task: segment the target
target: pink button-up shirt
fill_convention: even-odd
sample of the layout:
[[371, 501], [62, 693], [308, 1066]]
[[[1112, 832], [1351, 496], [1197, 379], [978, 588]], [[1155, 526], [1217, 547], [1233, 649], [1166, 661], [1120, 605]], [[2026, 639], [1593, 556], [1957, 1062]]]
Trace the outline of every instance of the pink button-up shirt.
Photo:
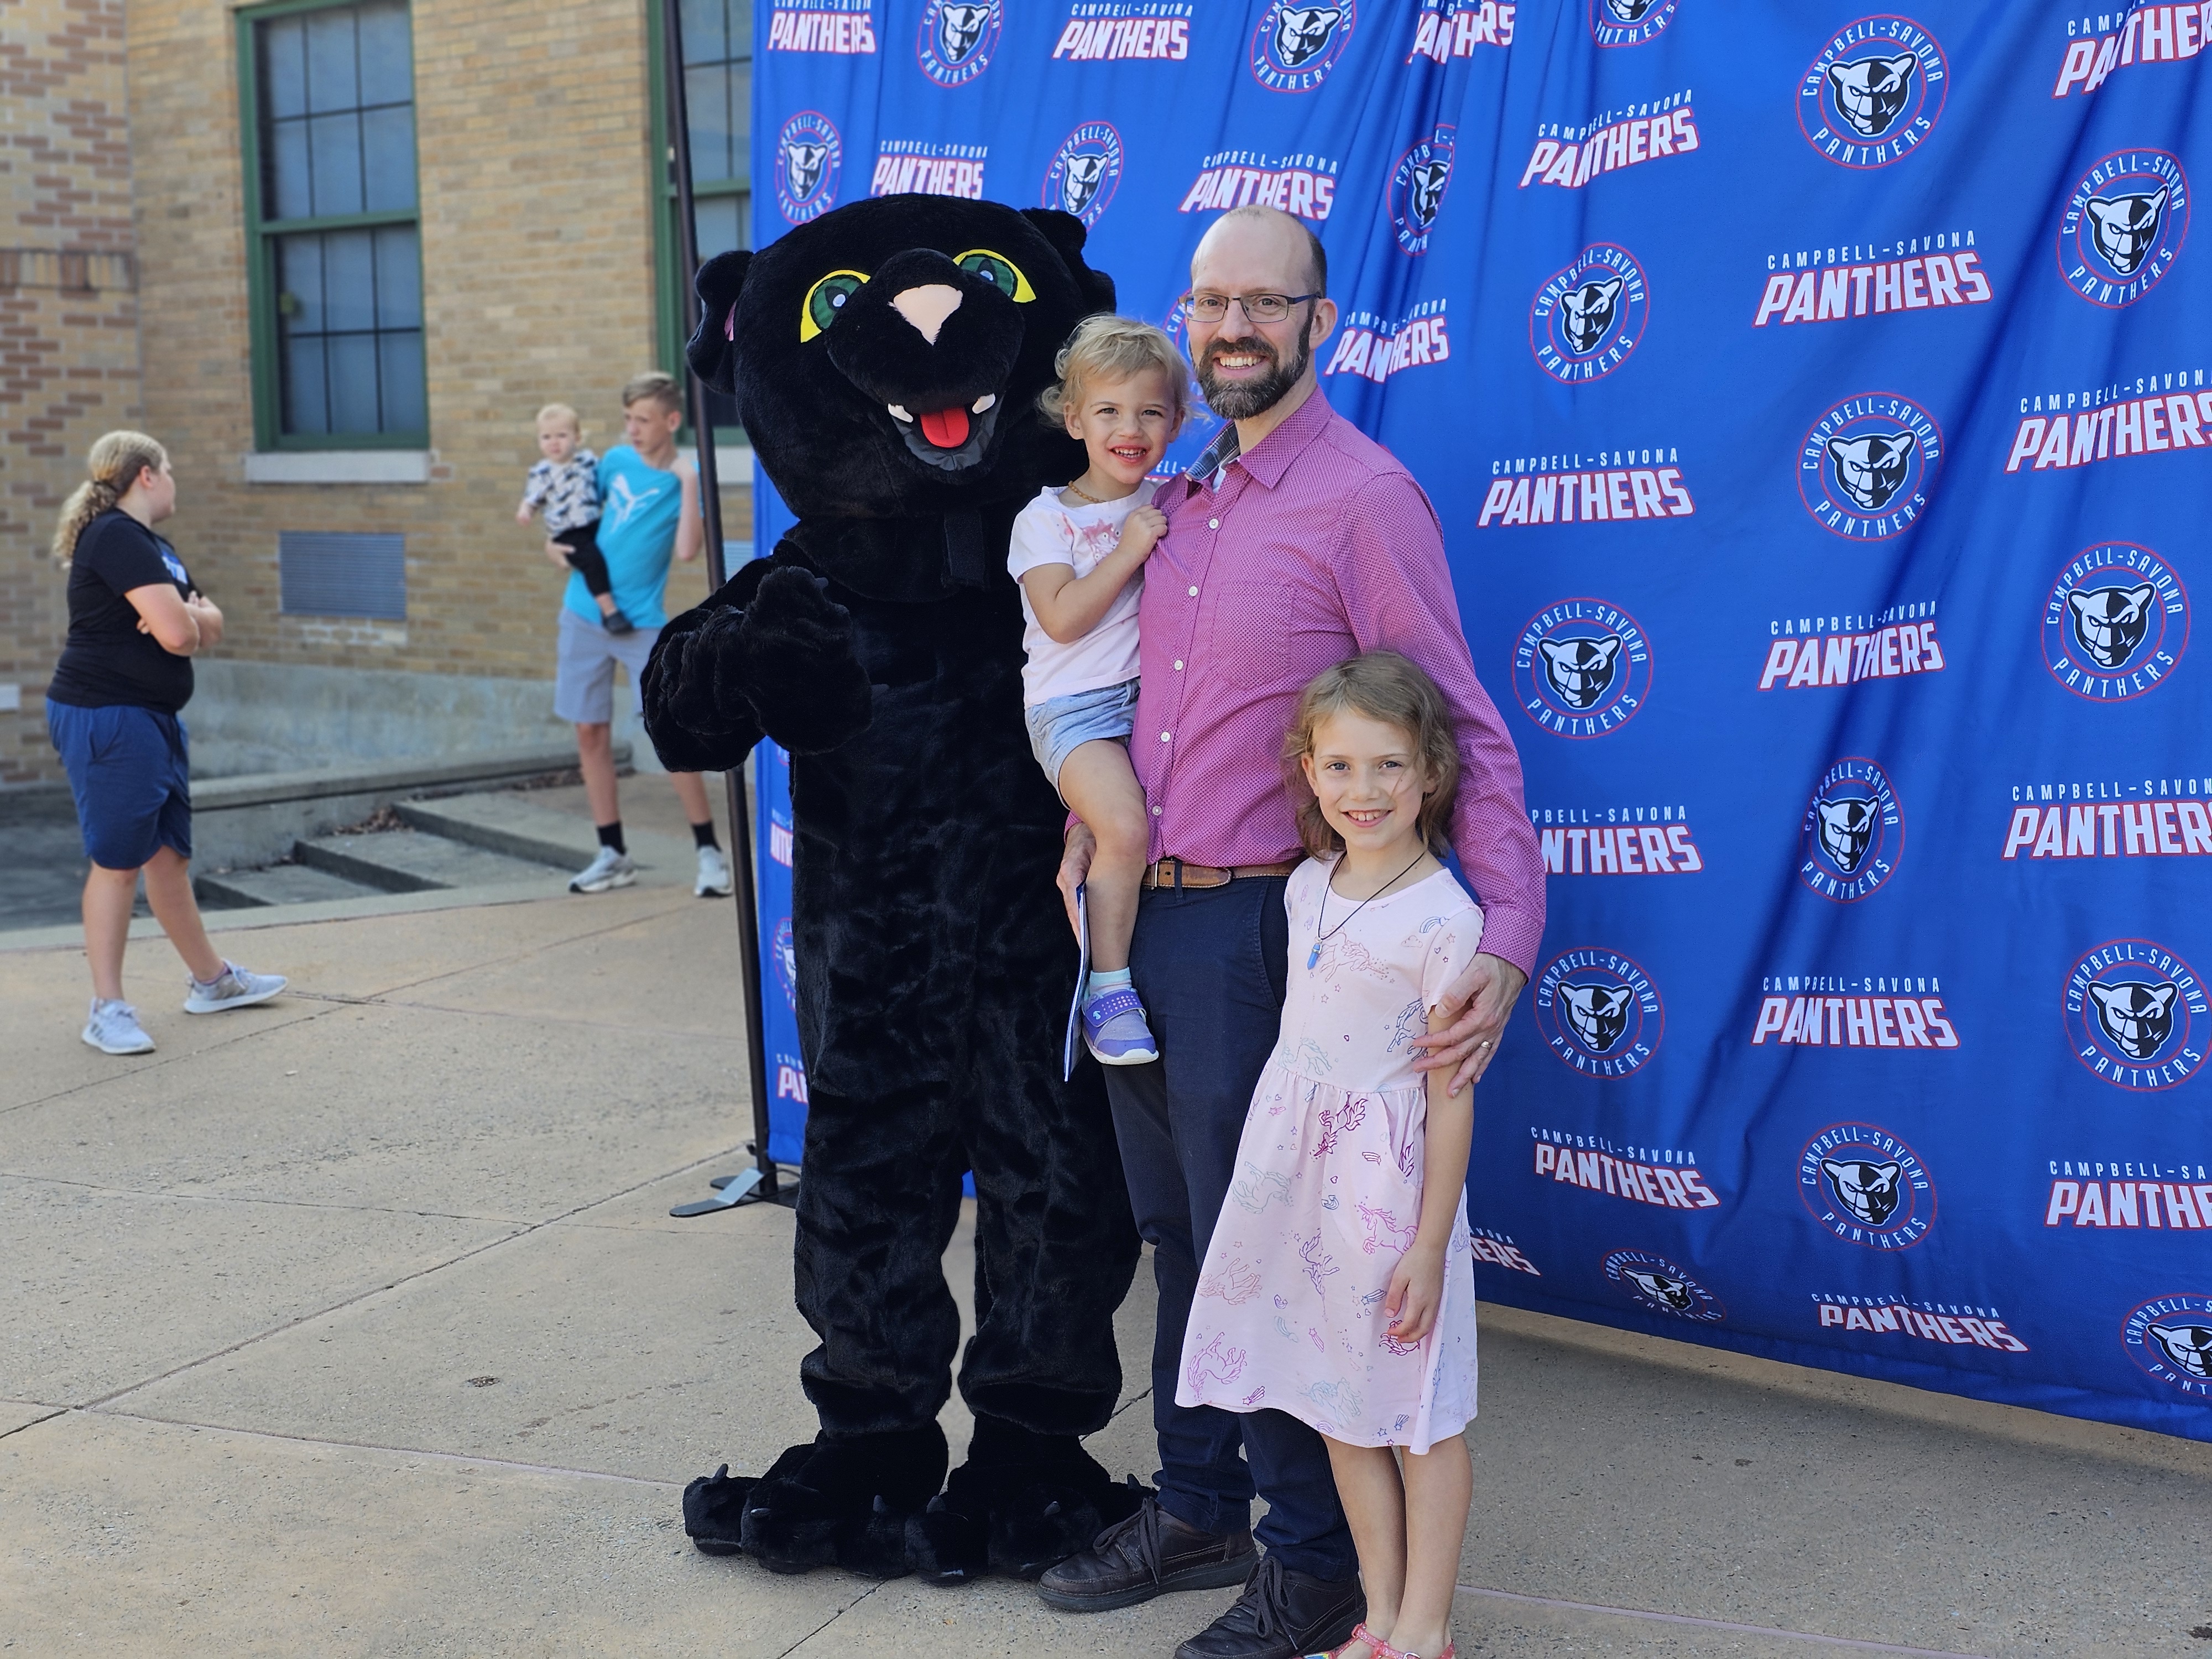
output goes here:
[[1278, 758], [1301, 690], [1316, 673], [1368, 648], [1392, 647], [1421, 665], [1440, 686], [1452, 713], [1462, 766], [1450, 838], [1486, 913], [1481, 948], [1533, 975], [1545, 914], [1544, 872], [1536, 837], [1526, 815], [1518, 753], [1472, 667], [1433, 507], [1396, 459], [1334, 412], [1318, 388], [1249, 454], [1237, 455], [1233, 424], [1186, 477], [1163, 486], [1156, 499], [1170, 527], [1146, 564], [1139, 616], [1142, 684], [1129, 752], [1152, 816], [1151, 860], [1170, 855], [1213, 866], [1273, 863], [1300, 856], [1294, 804]]

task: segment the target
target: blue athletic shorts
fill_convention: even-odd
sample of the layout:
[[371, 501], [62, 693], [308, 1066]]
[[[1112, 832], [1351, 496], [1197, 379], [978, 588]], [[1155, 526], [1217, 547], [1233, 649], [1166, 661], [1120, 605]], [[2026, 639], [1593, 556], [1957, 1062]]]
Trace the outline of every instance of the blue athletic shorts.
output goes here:
[[79, 818], [85, 854], [97, 866], [113, 870], [138, 870], [165, 844], [189, 860], [191, 850], [187, 733], [178, 716], [135, 706], [84, 708], [47, 700], [48, 732], [69, 777]]

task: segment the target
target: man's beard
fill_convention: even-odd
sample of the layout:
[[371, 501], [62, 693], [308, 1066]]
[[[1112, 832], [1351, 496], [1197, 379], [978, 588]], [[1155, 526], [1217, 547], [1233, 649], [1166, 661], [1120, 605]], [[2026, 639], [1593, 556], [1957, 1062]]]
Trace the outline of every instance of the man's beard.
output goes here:
[[[1209, 409], [1225, 420], [1237, 421], [1254, 417], [1275, 405], [1304, 374], [1310, 362], [1311, 317], [1300, 329], [1293, 357], [1286, 367], [1269, 342], [1253, 335], [1234, 341], [1214, 341], [1196, 368], [1199, 385]], [[1271, 367], [1256, 378], [1224, 382], [1215, 374], [1216, 357], [1227, 352], [1265, 357]]]

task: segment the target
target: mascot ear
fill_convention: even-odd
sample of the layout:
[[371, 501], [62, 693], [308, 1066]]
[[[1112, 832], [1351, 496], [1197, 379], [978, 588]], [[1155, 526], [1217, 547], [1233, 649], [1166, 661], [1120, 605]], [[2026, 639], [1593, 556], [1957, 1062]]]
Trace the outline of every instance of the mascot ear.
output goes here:
[[706, 262], [699, 271], [694, 286], [703, 307], [700, 323], [686, 348], [686, 357], [692, 370], [704, 384], [725, 394], [733, 394], [735, 346], [729, 331], [733, 311], [754, 254], [747, 249], [722, 253]]
[[1082, 256], [1088, 233], [1081, 219], [1056, 209], [1029, 208], [1019, 210], [1059, 252], [1076, 279], [1086, 312], [1113, 312], [1116, 302], [1115, 284], [1109, 275], [1089, 268]]

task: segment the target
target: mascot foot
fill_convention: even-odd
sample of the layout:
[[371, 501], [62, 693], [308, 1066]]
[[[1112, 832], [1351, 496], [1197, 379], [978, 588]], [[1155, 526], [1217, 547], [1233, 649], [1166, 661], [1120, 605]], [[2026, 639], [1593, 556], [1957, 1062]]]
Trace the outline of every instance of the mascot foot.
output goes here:
[[685, 1492], [685, 1528], [701, 1551], [725, 1555], [740, 1548], [773, 1571], [797, 1574], [832, 1564], [874, 1578], [896, 1577], [907, 1571], [907, 1522], [936, 1491], [943, 1478], [947, 1453], [941, 1431], [933, 1423], [922, 1429], [817, 1441], [788, 1449], [757, 1481], [719, 1473], [694, 1481]]
[[943, 1586], [966, 1583], [994, 1571], [1029, 1580], [1089, 1545], [1098, 1532], [1135, 1512], [1145, 1491], [1134, 1480], [1117, 1486], [1073, 1436], [1037, 1435], [998, 1419], [978, 1418], [967, 1462], [950, 1477], [945, 1492], [907, 1522], [908, 1551], [912, 1568], [927, 1582]]

